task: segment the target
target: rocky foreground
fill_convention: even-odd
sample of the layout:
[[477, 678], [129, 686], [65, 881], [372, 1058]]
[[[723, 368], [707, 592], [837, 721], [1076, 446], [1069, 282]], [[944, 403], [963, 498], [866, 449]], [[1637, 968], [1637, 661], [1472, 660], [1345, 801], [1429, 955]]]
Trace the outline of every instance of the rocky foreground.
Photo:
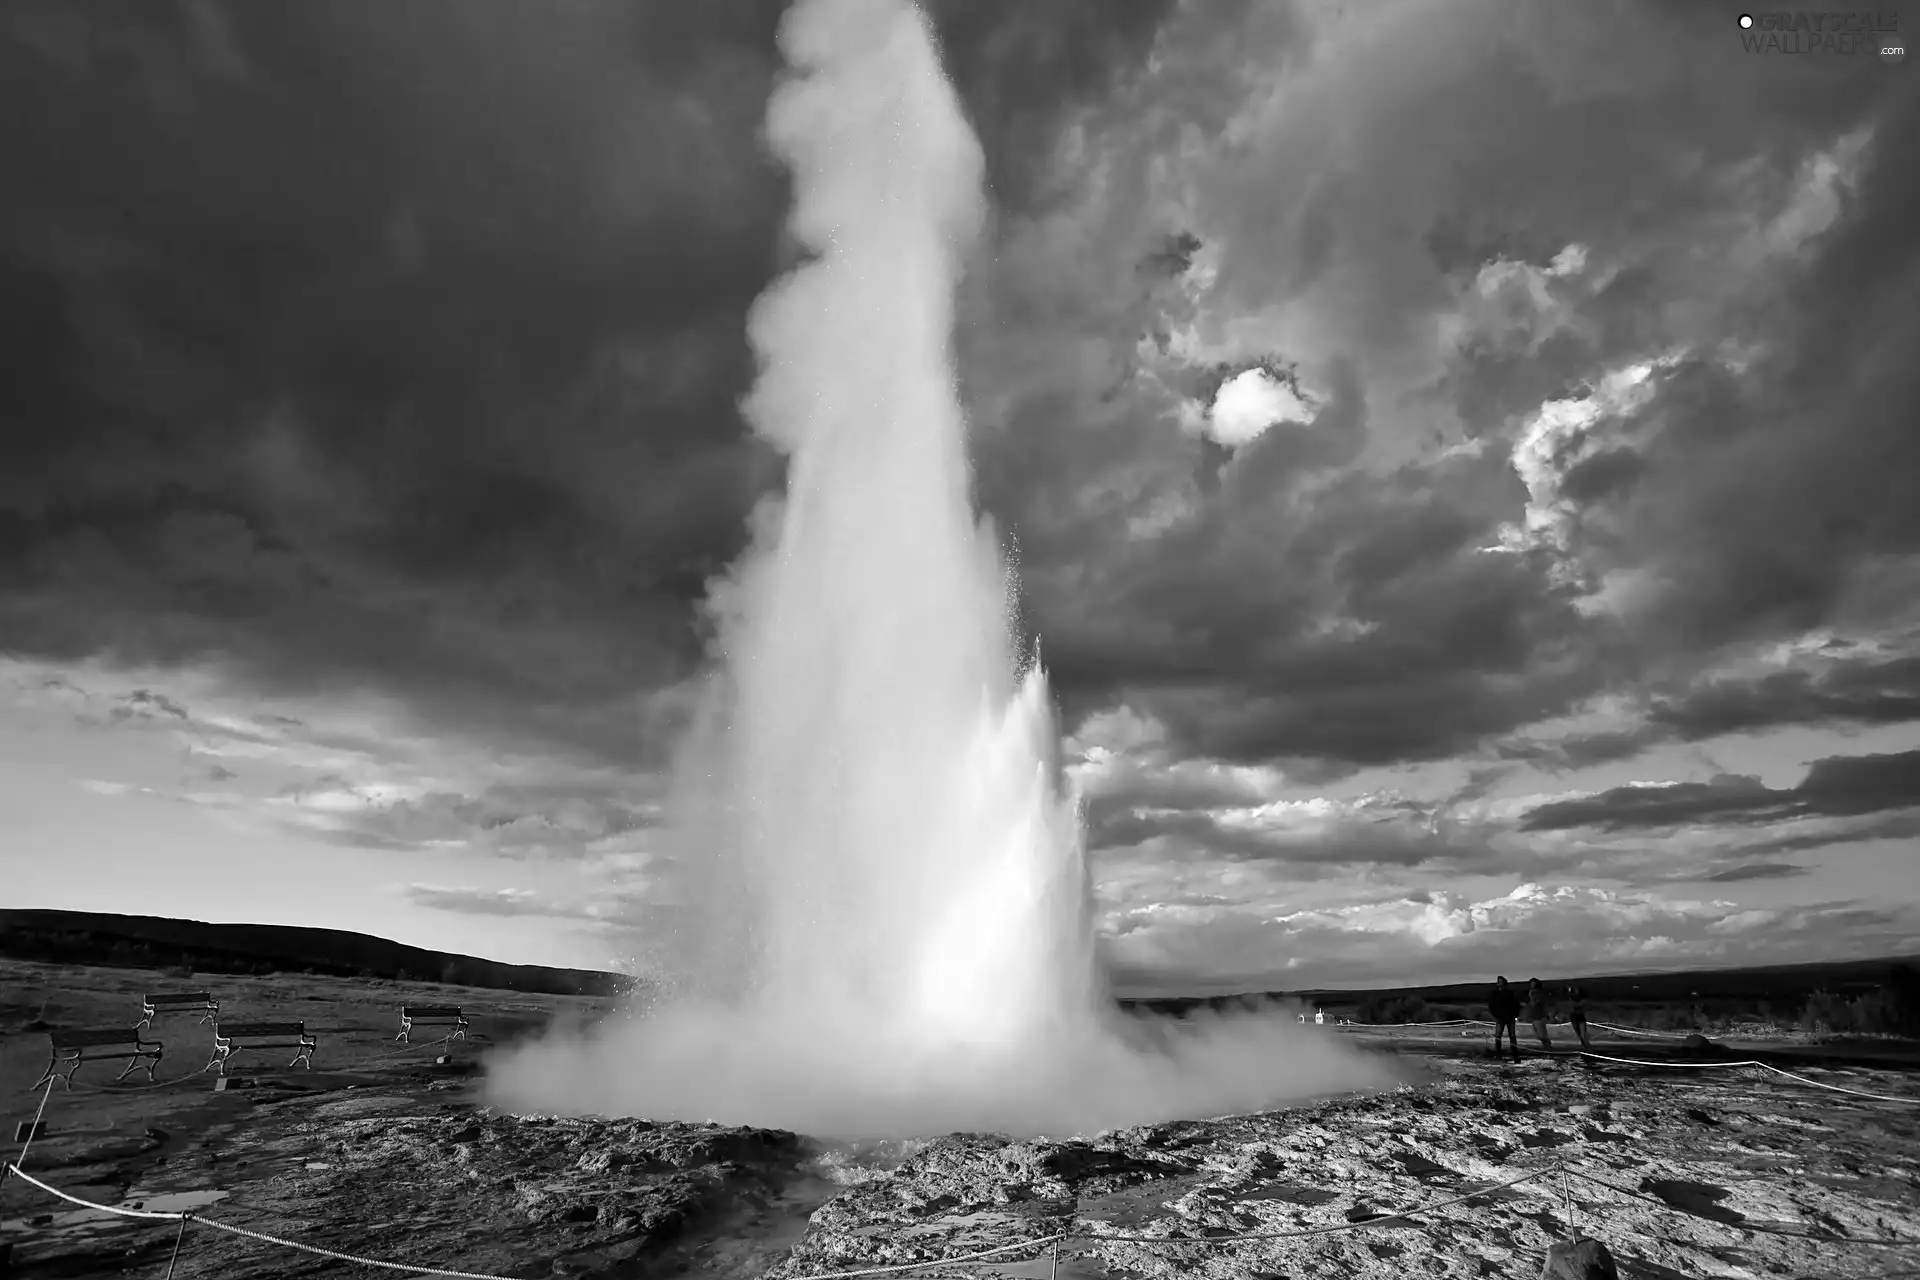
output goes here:
[[[493, 1115], [462, 1081], [416, 1071], [382, 1082], [271, 1081], [177, 1103], [155, 1125], [49, 1136], [27, 1167], [52, 1184], [107, 1204], [199, 1211], [218, 1220], [352, 1254], [493, 1275], [798, 1277], [919, 1262], [1026, 1241], [994, 1263], [927, 1268], [918, 1276], [1052, 1276], [1056, 1261], [1044, 1240], [1060, 1233], [1058, 1277], [1537, 1277], [1549, 1244], [1576, 1229], [1606, 1243], [1626, 1277], [1887, 1277], [1920, 1270], [1920, 1107], [1871, 1102], [1738, 1071], [1635, 1073], [1540, 1059], [1517, 1065], [1436, 1058], [1413, 1087], [1261, 1115], [1149, 1126], [1068, 1142], [969, 1135], [863, 1148], [836, 1147], [772, 1129]], [[175, 1239], [173, 1224], [106, 1220], [16, 1184], [7, 1188], [0, 1223], [21, 1276], [159, 1274]], [[193, 1225], [186, 1229], [179, 1274], [203, 1278], [344, 1274], [341, 1262]], [[1384, 1217], [1542, 1170], [1550, 1173], [1416, 1219]], [[1916, 1093], [1897, 1072], [1857, 1071], [1823, 1078], [1879, 1093]], [[1232, 1241], [1226, 1236], [1363, 1223], [1363, 1228], [1300, 1238]]]

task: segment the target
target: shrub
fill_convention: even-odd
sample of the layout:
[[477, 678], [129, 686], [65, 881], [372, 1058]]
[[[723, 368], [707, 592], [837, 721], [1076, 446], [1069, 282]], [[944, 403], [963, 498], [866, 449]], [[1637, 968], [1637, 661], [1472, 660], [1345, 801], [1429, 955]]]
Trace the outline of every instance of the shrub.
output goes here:
[[1887, 1000], [1890, 1029], [1893, 1033], [1908, 1036], [1920, 1036], [1920, 970], [1909, 964], [1902, 963], [1892, 966], [1882, 992]]
[[162, 977], [183, 979], [192, 978], [196, 972], [191, 964], [182, 963], [163, 967], [158, 971]]
[[1813, 1034], [1842, 1034], [1853, 1029], [1853, 1013], [1844, 998], [1821, 988], [1809, 996], [1799, 1019], [1801, 1029]]

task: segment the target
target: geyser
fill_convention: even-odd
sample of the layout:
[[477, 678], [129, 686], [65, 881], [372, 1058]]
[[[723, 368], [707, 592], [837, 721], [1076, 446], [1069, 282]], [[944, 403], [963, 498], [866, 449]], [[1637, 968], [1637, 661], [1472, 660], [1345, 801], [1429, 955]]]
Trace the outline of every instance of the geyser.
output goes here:
[[662, 999], [588, 1036], [553, 1036], [495, 1059], [488, 1083], [496, 1101], [515, 1108], [770, 1124], [833, 1136], [905, 1135], [964, 1128], [1057, 1133], [1251, 1108], [1378, 1079], [1356, 1056], [1277, 1017], [1151, 1025], [1117, 1013], [1101, 979], [1078, 811], [1055, 763], [1058, 738], [1043, 670], [1019, 652], [1012, 621], [1010, 573], [992, 529], [977, 518], [949, 348], [955, 278], [983, 220], [982, 153], [942, 72], [928, 21], [905, 0], [801, 0], [785, 16], [779, 39], [791, 71], [770, 100], [767, 135], [795, 177], [790, 232], [814, 257], [763, 294], [749, 321], [761, 373], [744, 407], [753, 427], [790, 455], [785, 499], [756, 513], [754, 545], [712, 593], [720, 656], [704, 715], [679, 760], [669, 873], [678, 923], [653, 964]]

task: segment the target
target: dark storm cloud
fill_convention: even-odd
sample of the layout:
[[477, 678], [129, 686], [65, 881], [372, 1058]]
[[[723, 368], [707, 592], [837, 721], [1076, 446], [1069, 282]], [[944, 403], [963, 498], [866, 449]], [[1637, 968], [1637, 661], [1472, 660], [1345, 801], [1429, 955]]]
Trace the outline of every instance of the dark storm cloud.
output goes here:
[[1896, 754], [1830, 757], [1815, 761], [1803, 782], [1792, 788], [1771, 789], [1752, 776], [1725, 775], [1705, 783], [1683, 783], [1666, 786], [1624, 786], [1581, 799], [1552, 802], [1529, 810], [1520, 826], [1525, 831], [1552, 831], [1591, 826], [1611, 830], [1685, 825], [1691, 823], [1763, 823], [1799, 818], [1852, 816], [1920, 806], [1920, 750]]
[[[699, 29], [665, 8], [424, 4], [394, 11], [304, 6], [14, 7], [0, 53], [0, 149], [13, 176], [0, 218], [8, 354], [0, 374], [14, 406], [0, 496], [0, 620], [9, 649], [71, 659], [105, 651], [125, 661], [223, 659], [275, 687], [388, 682], [436, 707], [508, 724], [516, 704], [573, 705], [674, 676], [694, 653], [682, 605], [730, 547], [731, 521], [766, 475], [743, 460], [730, 407], [746, 370], [736, 320], [764, 278], [781, 191], [754, 138], [771, 59], [771, 14], [735, 8]], [[545, 729], [595, 745], [630, 744], [634, 730], [557, 714]]]
[[[1358, 814], [1325, 830], [1298, 832], [1264, 830], [1242, 826], [1202, 811], [1130, 810], [1105, 812], [1089, 826], [1088, 838], [1095, 850], [1152, 844], [1162, 852], [1188, 854], [1236, 861], [1277, 863], [1298, 876], [1339, 868], [1378, 867], [1445, 869], [1480, 872], [1504, 869], [1504, 861], [1484, 845], [1464, 843], [1451, 833], [1406, 820], [1405, 814]], [[1155, 901], [1171, 901], [1163, 895]]]
[[1730, 883], [1791, 878], [1807, 875], [1807, 869], [1792, 864], [1774, 863], [1766, 863], [1743, 866], [1736, 866], [1715, 872], [1705, 877], [1707, 881], [1715, 883]]
[[[1099, 101], [1142, 66], [1176, 0], [1061, 0], [1040, 6], [1020, 0], [936, 0], [928, 6], [940, 34], [947, 71], [962, 96], [986, 152], [987, 180], [996, 204], [1005, 214], [1023, 211], [1058, 194], [1051, 155], [1061, 114], [1080, 104]], [[1223, 10], [1244, 8], [1245, 0], [1222, 5], [1222, 20], [1234, 17]]]
[[1844, 618], [1848, 599], [1866, 575], [1920, 551], [1920, 505], [1911, 501], [1911, 478], [1920, 474], [1920, 434], [1913, 430], [1913, 405], [1920, 394], [1920, 370], [1908, 353], [1920, 346], [1920, 315], [1910, 303], [1920, 272], [1920, 179], [1907, 143], [1920, 123], [1920, 93], [1889, 83], [1883, 87], [1854, 188], [1835, 221], [1779, 267], [1767, 290], [1765, 318], [1745, 317], [1764, 352], [1742, 373], [1694, 360], [1674, 369], [1638, 419], [1655, 428], [1633, 483], [1607, 493], [1588, 515], [1604, 536], [1591, 548], [1595, 565], [1631, 564], [1654, 570], [1660, 589], [1632, 621], [1647, 641], [1690, 653], [1731, 642], [1777, 637]]
[[[779, 468], [744, 436], [734, 404], [753, 374], [743, 335], [746, 307], [776, 269], [785, 186], [758, 138], [782, 5], [428, 0], [403, 6], [197, 3], [87, 6], [21, 0], [0, 26], [0, 388], [10, 405], [0, 486], [0, 648], [29, 656], [168, 663], [210, 660], [272, 689], [380, 686], [441, 717], [641, 760], [665, 741], [671, 718], [639, 714], [626, 697], [684, 676], [701, 656], [690, 605], [743, 540], [742, 517]], [[994, 153], [1001, 199], [1035, 199], [1033, 156], [1059, 112], [1095, 96], [1141, 57], [1164, 5], [955, 5], [941, 20], [947, 47]]]
[[[1437, 15], [1408, 15], [1404, 39], [1359, 40], [1373, 78], [1291, 76], [1286, 46], [1246, 41], [1246, 60], [1269, 67], [1273, 99], [1254, 93], [1223, 136], [1224, 112], [1179, 98], [1183, 72], [1163, 47], [1151, 118], [1100, 121], [1113, 169], [1109, 197], [1078, 208], [1072, 232], [1038, 221], [1004, 291], [1011, 326], [986, 393], [1012, 462], [985, 459], [983, 489], [1018, 528], [1030, 617], [1071, 715], [1126, 703], [1163, 721], [1178, 752], [1345, 767], [1442, 758], [1573, 708], [1586, 697], [1702, 670], [1725, 643], [1773, 640], [1840, 617], [1864, 569], [1899, 577], [1916, 507], [1894, 491], [1920, 468], [1911, 430], [1913, 318], [1913, 167], [1903, 162], [1917, 101], [1908, 81], [1744, 59], [1720, 22], [1647, 4], [1605, 10], [1479, 10], [1501, 37], [1471, 42]], [[1146, 378], [1138, 352], [1182, 329], [1216, 345], [1222, 329], [1291, 329], [1320, 345], [1314, 377], [1349, 359], [1372, 395], [1397, 365], [1432, 364], [1435, 324], [1478, 316], [1418, 394], [1435, 396], [1431, 422], [1382, 423], [1404, 405], [1365, 402], [1360, 437], [1389, 448], [1461, 432], [1487, 446], [1475, 460], [1437, 459], [1330, 479], [1345, 459], [1310, 432], [1275, 427], [1222, 468], [1218, 448], [1181, 430], [1180, 412], [1204, 401], [1212, 354], [1183, 370], [1171, 355]], [[1618, 368], [1678, 352], [1647, 405], [1621, 411], [1633, 428], [1553, 455], [1566, 544], [1487, 555], [1529, 507], [1509, 452], [1543, 401], [1577, 396]], [[1167, 237], [1189, 232], [1212, 253], [1210, 283], [1182, 278], [1195, 253], [1164, 254]], [[1618, 31], [1640, 27], [1672, 42], [1656, 57], [1619, 57]], [[1584, 743], [1593, 759], [1631, 756], [1645, 740], [1633, 732]], [[1578, 243], [1591, 265], [1547, 273], [1557, 254]], [[1574, 599], [1617, 582], [1620, 598], [1579, 611]], [[1831, 213], [1808, 192], [1836, 165]], [[1166, 166], [1165, 198], [1149, 202], [1148, 164]], [[1715, 345], [1737, 341], [1752, 363], [1736, 372]], [[1232, 84], [1230, 55], [1205, 64], [1215, 84]], [[1898, 601], [1897, 584], [1864, 621], [1871, 630]], [[1486, 267], [1515, 267], [1492, 300]], [[1172, 120], [1194, 126], [1192, 149], [1175, 146]]]
[[[1608, 668], [1603, 641], [1588, 634], [1566, 594], [1551, 584], [1545, 557], [1489, 553], [1501, 508], [1523, 493], [1500, 451], [1406, 466], [1384, 481], [1360, 472], [1305, 490], [1297, 485], [1315, 448], [1276, 428], [1245, 448], [1229, 469], [1219, 493], [1192, 523], [1161, 538], [1120, 569], [1106, 600], [1078, 600], [1071, 616], [1040, 600], [1035, 608], [1068, 705], [1096, 705], [1120, 696], [1157, 715], [1187, 750], [1228, 760], [1316, 757], [1355, 765], [1438, 758], [1470, 747], [1484, 737], [1556, 712], [1599, 685]], [[1338, 438], [1339, 428], [1322, 428], [1319, 439]]]
[[1754, 677], [1705, 676], [1677, 691], [1651, 700], [1642, 723], [1631, 729], [1575, 735], [1551, 744], [1516, 738], [1497, 744], [1502, 757], [1558, 768], [1576, 768], [1630, 758], [1663, 741], [1701, 742], [1724, 735], [1789, 726], [1892, 725], [1920, 720], [1920, 657], [1839, 659], [1816, 669], [1795, 669]]
[[1726, 734], [1788, 724], [1894, 724], [1920, 719], [1920, 656], [1878, 661], [1864, 660], [1837, 663], [1822, 672], [1788, 671], [1750, 680], [1721, 679], [1704, 682], [1678, 698], [1657, 702], [1648, 716], [1653, 725], [1689, 742]]

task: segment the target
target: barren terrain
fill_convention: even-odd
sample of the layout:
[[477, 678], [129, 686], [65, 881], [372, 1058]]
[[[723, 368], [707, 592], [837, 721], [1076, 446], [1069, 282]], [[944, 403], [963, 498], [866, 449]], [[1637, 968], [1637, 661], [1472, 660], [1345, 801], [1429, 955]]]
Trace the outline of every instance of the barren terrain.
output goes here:
[[[41, 1102], [29, 1086], [47, 1057], [43, 1026], [127, 1025], [137, 1020], [140, 991], [212, 987], [234, 1017], [305, 1018], [321, 1039], [312, 1074], [242, 1066], [225, 1092], [201, 1074], [209, 1033], [186, 1015], [161, 1019], [154, 1031], [168, 1045], [157, 1088], [107, 1089], [117, 1066], [83, 1067], [72, 1094], [55, 1087], [24, 1169], [55, 1187], [103, 1204], [206, 1217], [344, 1253], [493, 1275], [803, 1277], [1016, 1245], [994, 1261], [913, 1271], [924, 1276], [1048, 1277], [1057, 1235], [1059, 1277], [1537, 1277], [1547, 1245], [1574, 1227], [1607, 1243], [1628, 1277], [1887, 1277], [1920, 1272], [1920, 1105], [1879, 1102], [1745, 1068], [1643, 1069], [1536, 1055], [1517, 1065], [1491, 1060], [1478, 1030], [1326, 1031], [1396, 1056], [1407, 1083], [1395, 1091], [1256, 1115], [1115, 1131], [1084, 1140], [1013, 1140], [981, 1134], [852, 1148], [785, 1132], [705, 1125], [501, 1116], [482, 1105], [476, 1068], [485, 1048], [559, 1019], [592, 1019], [602, 1001], [318, 977], [162, 978], [150, 972], [0, 963], [0, 1081], [8, 1090], [6, 1138]], [[163, 1273], [178, 1221], [128, 1220], [76, 1208], [12, 1179], [0, 1199], [0, 1229], [22, 1277]], [[211, 1278], [344, 1274], [346, 1263], [190, 1223], [181, 1239], [180, 1274]], [[1866, 1092], [1920, 1098], [1903, 1054], [1827, 1056], [1804, 1043], [1785, 1065], [1812, 1080]], [[401, 1000], [461, 1003], [475, 1022], [471, 1047], [405, 1049], [393, 1042]], [[1672, 1045], [1622, 1037], [1599, 1047], [1624, 1058], [1661, 1057]], [[1415, 1219], [1389, 1217], [1532, 1174], [1538, 1176]], [[1296, 1238], [1232, 1241], [1227, 1235], [1299, 1231], [1367, 1224]]]

